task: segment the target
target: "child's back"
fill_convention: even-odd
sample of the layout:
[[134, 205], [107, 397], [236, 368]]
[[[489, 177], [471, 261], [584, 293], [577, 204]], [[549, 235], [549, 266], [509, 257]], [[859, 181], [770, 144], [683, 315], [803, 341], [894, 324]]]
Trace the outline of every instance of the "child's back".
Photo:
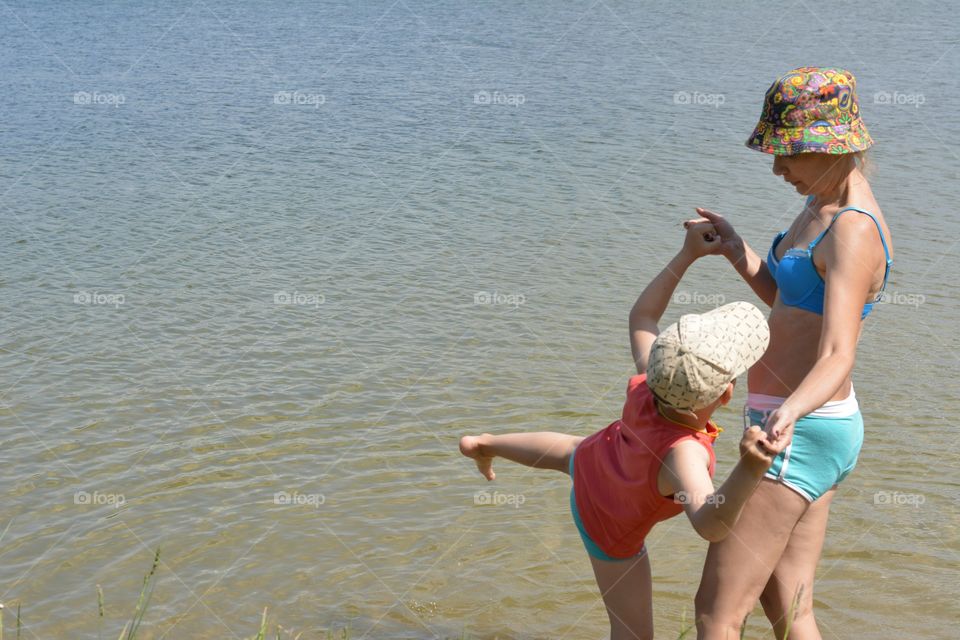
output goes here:
[[654, 524], [677, 515], [683, 511], [682, 499], [662, 495], [657, 481], [663, 462], [672, 449], [682, 442], [692, 440], [702, 444], [709, 456], [709, 475], [713, 476], [715, 468], [714, 441], [721, 430], [710, 421], [703, 430], [668, 419], [660, 411], [643, 374], [631, 377], [627, 386], [627, 395], [621, 419], [583, 440], [576, 448], [571, 460], [571, 474], [576, 507], [586, 534], [612, 557], [631, 557], [641, 551], [645, 537]]

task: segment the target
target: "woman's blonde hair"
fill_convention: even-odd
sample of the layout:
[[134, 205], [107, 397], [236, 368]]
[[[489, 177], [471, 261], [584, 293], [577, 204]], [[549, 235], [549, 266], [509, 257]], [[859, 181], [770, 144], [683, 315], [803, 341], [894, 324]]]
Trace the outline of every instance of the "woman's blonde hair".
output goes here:
[[867, 150], [862, 150], [854, 153], [855, 162], [857, 167], [865, 176], [870, 177], [874, 171], [874, 164]]

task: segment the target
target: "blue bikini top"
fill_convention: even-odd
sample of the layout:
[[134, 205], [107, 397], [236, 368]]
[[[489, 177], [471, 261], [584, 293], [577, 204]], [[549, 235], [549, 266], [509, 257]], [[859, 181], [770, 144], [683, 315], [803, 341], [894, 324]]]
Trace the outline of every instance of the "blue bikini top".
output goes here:
[[[882, 228], [875, 216], [867, 211], [852, 206], [842, 208], [833, 218], [827, 228], [823, 231], [805, 248], [789, 248], [778, 264], [775, 254], [776, 247], [786, 234], [787, 230], [780, 232], [773, 241], [767, 256], [767, 265], [769, 271], [776, 281], [781, 299], [785, 305], [803, 309], [823, 315], [825, 283], [817, 270], [813, 260], [813, 250], [839, 217], [846, 211], [853, 210], [869, 216], [877, 226], [886, 257], [886, 267], [882, 287], [875, 300], [865, 304], [861, 314], [861, 319], [865, 318], [872, 310], [875, 302], [879, 300], [886, 286], [892, 262]], [[812, 196], [806, 201], [809, 206]]]

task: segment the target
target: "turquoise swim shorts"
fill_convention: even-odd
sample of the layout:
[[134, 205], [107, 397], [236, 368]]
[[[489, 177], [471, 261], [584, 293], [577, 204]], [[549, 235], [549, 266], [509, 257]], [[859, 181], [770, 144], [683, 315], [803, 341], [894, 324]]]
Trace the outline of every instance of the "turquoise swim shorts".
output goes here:
[[[812, 503], [844, 479], [855, 467], [863, 443], [864, 433], [862, 414], [858, 410], [851, 415], [840, 417], [820, 417], [812, 415], [805, 416], [796, 422], [792, 440], [786, 449], [777, 456], [767, 473], [766, 477], [779, 481]], [[745, 428], [754, 425], [764, 425], [767, 417], [770, 413], [747, 407], [745, 411]]]
[[[570, 504], [571, 514], [582, 541], [587, 552], [591, 557], [601, 560], [611, 562], [620, 562], [641, 557], [647, 553], [645, 544], [636, 556], [629, 558], [616, 558], [608, 555], [592, 540], [586, 532], [579, 514], [575, 498], [575, 492], [573, 486], [571, 486], [570, 495]], [[568, 470], [572, 481], [574, 480], [574, 451], [570, 457]]]

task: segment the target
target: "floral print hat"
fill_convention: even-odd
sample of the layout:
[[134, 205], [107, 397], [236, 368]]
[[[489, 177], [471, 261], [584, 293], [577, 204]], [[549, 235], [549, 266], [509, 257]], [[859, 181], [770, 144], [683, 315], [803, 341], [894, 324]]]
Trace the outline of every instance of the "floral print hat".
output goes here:
[[790, 155], [813, 152], [836, 154], [854, 153], [868, 148], [874, 144], [861, 118], [855, 90], [856, 82], [854, 75], [847, 70], [836, 68], [802, 67], [791, 71], [777, 79], [766, 93], [760, 120], [746, 144], [749, 148], [776, 155]]

